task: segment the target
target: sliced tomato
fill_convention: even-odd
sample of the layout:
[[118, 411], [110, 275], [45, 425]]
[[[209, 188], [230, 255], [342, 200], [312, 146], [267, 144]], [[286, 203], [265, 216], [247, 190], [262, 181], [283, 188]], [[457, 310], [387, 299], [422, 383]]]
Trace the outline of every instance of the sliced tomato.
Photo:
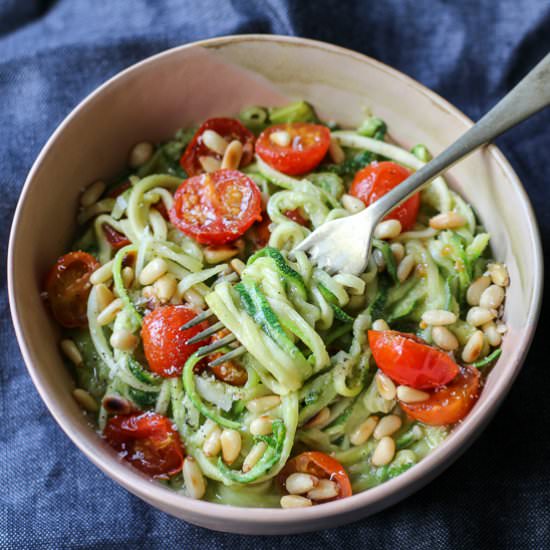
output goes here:
[[180, 164], [185, 171], [190, 176], [194, 176], [204, 172], [199, 159], [202, 156], [210, 156], [221, 160], [221, 156], [208, 148], [202, 141], [202, 135], [205, 130], [211, 130], [216, 132], [225, 139], [228, 143], [234, 140], [240, 141], [243, 145], [243, 151], [240, 163], [241, 167], [247, 166], [252, 161], [254, 153], [254, 145], [255, 135], [251, 132], [236, 119], [228, 118], [212, 118], [204, 122], [197, 131], [181, 157]]
[[[235, 361], [229, 360], [213, 367], [209, 367], [210, 371], [214, 374], [216, 378], [230, 385], [240, 387], [246, 384], [248, 377], [246, 369]], [[229, 334], [229, 330], [225, 329], [214, 334], [211, 339], [211, 344]], [[211, 362], [222, 356], [225, 352], [219, 352], [208, 355], [208, 361]]]
[[177, 431], [170, 420], [165, 416], [152, 412], [145, 412], [126, 415], [117, 415], [109, 419], [104, 431], [104, 435], [108, 443], [128, 461], [139, 470], [156, 478], [166, 479], [182, 470], [184, 457], [184, 449]]
[[184, 233], [192, 237], [202, 244], [217, 245], [225, 244], [233, 241], [240, 237], [254, 222], [261, 220], [261, 195], [259, 189], [253, 181], [241, 172], [234, 170], [219, 170], [214, 172], [193, 177], [184, 181], [177, 190], [174, 197], [174, 204], [169, 213], [170, 221]]
[[90, 254], [80, 251], [74, 251], [61, 256], [47, 274], [44, 287], [51, 310], [58, 323], [67, 328], [82, 327], [88, 325], [87, 314], [87, 302], [91, 287], [89, 280], [92, 273], [100, 267], [100, 263]]
[[130, 244], [130, 240], [123, 234], [118, 231], [108, 224], [104, 223], [102, 227], [105, 234], [106, 238], [111, 246], [114, 250], [118, 250]]
[[308, 227], [310, 224], [309, 220], [305, 217], [300, 208], [290, 210], [286, 210], [283, 214], [288, 218], [296, 223], [305, 227]]
[[445, 353], [430, 346], [414, 335], [390, 330], [380, 331], [368, 330], [368, 336], [369, 344], [376, 364], [385, 374], [398, 383], [418, 389], [429, 389], [443, 385], [451, 381], [459, 373], [459, 366]]
[[[298, 175], [306, 173], [312, 170], [323, 160], [330, 146], [330, 130], [325, 126], [303, 122], [296, 122], [271, 126], [263, 131], [258, 138], [256, 145], [256, 153], [269, 165], [279, 171], [289, 175]], [[279, 145], [272, 137], [275, 132], [285, 132], [289, 134], [290, 140], [288, 145]]]
[[479, 370], [470, 366], [465, 366], [460, 368], [458, 375], [448, 384], [434, 390], [429, 399], [421, 402], [411, 403], [400, 402], [400, 406], [409, 416], [426, 424], [433, 425], [446, 425], [453, 424], [461, 420], [469, 413], [479, 396], [480, 380]]
[[123, 193], [128, 189], [131, 187], [131, 182], [127, 180], [116, 186], [110, 190], [107, 194], [107, 198], [116, 198]]
[[[402, 166], [390, 161], [374, 162], [357, 172], [355, 176], [349, 192], [352, 195], [360, 199], [368, 206], [376, 201], [410, 176], [411, 172]], [[389, 213], [385, 219], [395, 219], [400, 221], [403, 230], [408, 230], [412, 228], [416, 221], [420, 205], [420, 194], [417, 193]]]
[[293, 473], [299, 472], [313, 475], [320, 479], [328, 479], [337, 483], [339, 490], [338, 496], [333, 499], [324, 500], [323, 502], [344, 498], [352, 495], [352, 489], [349, 477], [344, 468], [337, 460], [326, 454], [316, 451], [304, 452], [289, 460], [279, 474], [277, 479], [281, 489], [285, 490], [285, 483], [287, 478]]
[[150, 368], [154, 372], [165, 378], [180, 376], [184, 365], [190, 355], [207, 342], [201, 342], [194, 344], [186, 343], [189, 339], [208, 327], [206, 322], [201, 323], [189, 329], [181, 331], [180, 327], [195, 317], [197, 313], [188, 306], [180, 305], [171, 305], [156, 308], [144, 317], [141, 334], [145, 355]]
[[262, 214], [262, 220], [253, 224], [248, 232], [246, 236], [248, 240], [250, 240], [255, 251], [256, 250], [263, 248], [268, 244], [271, 234], [269, 227], [272, 222], [265, 210]]

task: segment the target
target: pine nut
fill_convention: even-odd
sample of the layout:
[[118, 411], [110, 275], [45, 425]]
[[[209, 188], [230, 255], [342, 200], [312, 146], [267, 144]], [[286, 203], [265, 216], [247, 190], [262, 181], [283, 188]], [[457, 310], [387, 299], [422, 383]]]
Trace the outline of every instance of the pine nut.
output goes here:
[[220, 453], [221, 449], [221, 429], [216, 425], [211, 431], [204, 441], [202, 449], [204, 453], [207, 457], [212, 457], [216, 456]]
[[397, 263], [401, 262], [405, 255], [405, 249], [403, 245], [401, 243], [395, 242], [390, 245], [390, 248], [392, 252]]
[[183, 297], [186, 302], [192, 306], [198, 309], [204, 309], [205, 305], [204, 298], [198, 292], [193, 289], [189, 289], [183, 293]]
[[231, 260], [229, 264], [233, 271], [234, 271], [239, 275], [241, 275], [246, 266], [246, 264], [241, 260], [237, 258], [235, 258]]
[[156, 308], [160, 305], [160, 301], [153, 286], [149, 285], [142, 288], [141, 292], [142, 296], [146, 299], [148, 303], [148, 307]]
[[125, 288], [129, 288], [131, 285], [134, 279], [134, 272], [133, 268], [129, 266], [126, 266], [122, 269], [121, 274], [122, 278]]
[[139, 282], [143, 285], [150, 285], [162, 276], [168, 271], [168, 266], [165, 260], [161, 258], [156, 258], [152, 260], [144, 267], [139, 276]]
[[442, 213], [430, 218], [429, 223], [430, 227], [437, 230], [453, 229], [461, 227], [466, 224], [466, 219], [461, 215], [455, 212], [450, 211], [448, 212]]
[[494, 284], [503, 287], [507, 287], [510, 281], [508, 271], [504, 264], [496, 263], [492, 263], [488, 265], [488, 271], [492, 281]]
[[392, 461], [395, 454], [396, 447], [395, 442], [391, 437], [385, 435], [380, 441], [376, 447], [373, 453], [371, 460], [374, 466], [382, 466], [388, 464]]
[[386, 268], [386, 264], [385, 260], [381, 251], [377, 249], [376, 249], [372, 251], [372, 255], [375, 263], [379, 272], [381, 272]]
[[267, 448], [267, 444], [262, 441], [255, 444], [250, 451], [244, 460], [242, 467], [242, 471], [245, 473], [251, 470], [253, 467], [263, 455]]
[[128, 352], [129, 351], [133, 351], [137, 345], [139, 341], [138, 337], [126, 330], [122, 329], [118, 329], [112, 333], [110, 339], [110, 343], [113, 348]]
[[80, 200], [80, 205], [84, 208], [88, 207], [95, 203], [101, 196], [105, 190], [106, 186], [103, 181], [96, 181], [87, 187], [85, 191], [82, 194]]
[[466, 318], [467, 323], [475, 327], [485, 324], [489, 322], [496, 317], [496, 311], [476, 306], [473, 306], [468, 312]]
[[387, 436], [391, 435], [400, 429], [402, 424], [402, 421], [400, 417], [396, 415], [391, 414], [381, 418], [378, 423], [374, 431], [374, 435], [375, 439], [381, 439]]
[[229, 145], [226, 150], [223, 157], [221, 165], [221, 169], [237, 170], [240, 164], [243, 152], [243, 147], [242, 143], [238, 140], [233, 140]]
[[272, 132], [269, 136], [270, 141], [276, 145], [283, 147], [288, 147], [292, 140], [291, 136], [288, 132], [283, 130]]
[[133, 403], [119, 395], [114, 394], [104, 396], [102, 403], [103, 408], [110, 414], [128, 414], [135, 411], [136, 409]]
[[92, 273], [90, 277], [90, 281], [93, 285], [97, 285], [109, 281], [112, 277], [113, 260], [111, 260], [104, 264]]
[[221, 162], [217, 159], [213, 157], [209, 156], [199, 156], [199, 162], [203, 170], [208, 173], [215, 172], [221, 168]]
[[152, 157], [154, 150], [153, 145], [149, 142], [140, 142], [133, 147], [130, 153], [128, 163], [131, 168], [137, 168], [141, 166], [147, 162]]
[[218, 247], [210, 246], [206, 247], [203, 251], [205, 261], [209, 264], [216, 264], [228, 261], [239, 253], [239, 251], [236, 247], [227, 245], [228, 246], [216, 246]]
[[504, 334], [508, 331], [507, 327], [505, 323], [500, 322], [496, 324], [496, 329], [500, 334]]
[[299, 508], [312, 506], [312, 502], [310, 499], [297, 495], [285, 495], [281, 497], [280, 502], [281, 507], [285, 509], [295, 508]]
[[103, 283], [101, 283], [95, 286], [96, 292], [96, 298], [98, 310], [102, 311], [115, 299], [114, 295], [108, 287]]
[[427, 310], [422, 315], [422, 321], [428, 325], [436, 326], [449, 325], [455, 323], [457, 320], [457, 315], [449, 311], [443, 310]]
[[365, 204], [361, 200], [354, 196], [348, 194], [344, 194], [341, 198], [342, 206], [351, 214], [355, 214], [365, 209]]
[[288, 493], [296, 495], [297, 494], [302, 494], [306, 493], [311, 490], [318, 485], [319, 479], [315, 476], [299, 472], [289, 474], [285, 482], [285, 487]]
[[309, 429], [317, 427], [321, 427], [326, 424], [330, 417], [330, 410], [328, 407], [324, 407], [315, 415], [303, 426], [305, 429]]
[[397, 271], [397, 277], [400, 282], [404, 282], [408, 278], [412, 271], [415, 266], [415, 260], [414, 256], [410, 255], [406, 255], [401, 261], [398, 266]]
[[330, 142], [329, 148], [328, 152], [332, 160], [335, 164], [341, 164], [345, 159], [345, 154], [338, 141], [332, 138]]
[[481, 295], [479, 305], [484, 308], [491, 309], [498, 309], [503, 302], [505, 296], [505, 292], [503, 287], [493, 284], [488, 287]]
[[376, 227], [374, 232], [374, 236], [379, 239], [392, 239], [397, 237], [401, 232], [402, 228], [401, 223], [397, 220], [391, 219], [380, 222]]
[[89, 412], [97, 412], [99, 409], [98, 403], [96, 401], [89, 392], [80, 388], [78, 388], [73, 390], [72, 394], [77, 403], [85, 410]]
[[250, 433], [253, 435], [269, 435], [272, 431], [272, 424], [274, 419], [268, 416], [261, 416], [253, 420], [250, 425]]
[[163, 303], [167, 303], [173, 297], [176, 292], [177, 288], [177, 282], [175, 276], [170, 273], [166, 273], [158, 279], [157, 279], [153, 285], [155, 292], [159, 299]]
[[434, 326], [432, 329], [432, 338], [434, 342], [437, 346], [443, 350], [448, 351], [452, 351], [456, 350], [459, 346], [458, 338], [453, 334], [450, 330], [443, 326]]
[[328, 479], [320, 479], [316, 487], [312, 489], [307, 493], [307, 497], [312, 500], [325, 500], [333, 498], [338, 496], [339, 491], [338, 486], [335, 482]]
[[488, 288], [491, 282], [490, 277], [486, 276], [481, 276], [472, 283], [469, 287], [466, 294], [466, 298], [468, 305], [475, 306], [479, 305], [481, 296], [484, 291]]
[[183, 470], [183, 477], [188, 496], [195, 499], [200, 499], [204, 496], [206, 489], [206, 482], [199, 466], [191, 456], [187, 456], [184, 461]]
[[246, 404], [246, 408], [251, 412], [255, 414], [260, 414], [269, 410], [277, 406], [281, 403], [281, 398], [277, 395], [269, 395], [267, 396], [261, 397], [253, 399]]
[[373, 322], [372, 326], [372, 330], [379, 331], [383, 331], [390, 330], [390, 328], [386, 321], [382, 319], [378, 319]]
[[361, 445], [367, 441], [371, 436], [375, 429], [379, 419], [375, 416], [371, 416], [358, 426], [353, 432], [350, 436], [350, 442], [355, 446]]
[[482, 326], [483, 331], [488, 342], [491, 346], [496, 347], [500, 345], [502, 341], [502, 336], [494, 322], [492, 321]]
[[223, 155], [227, 149], [228, 143], [222, 136], [213, 130], [207, 129], [202, 133], [201, 138], [202, 141], [205, 146], [212, 151], [220, 155]]
[[395, 385], [391, 379], [381, 371], [378, 371], [375, 377], [376, 385], [379, 393], [383, 398], [387, 400], [391, 400], [395, 398], [396, 393], [396, 389]]
[[118, 298], [114, 300], [103, 310], [98, 314], [97, 321], [100, 326], [105, 326], [113, 322], [116, 316], [123, 306], [123, 303], [121, 299]]
[[397, 387], [397, 398], [401, 401], [408, 403], [414, 403], [421, 402], [426, 400], [431, 396], [428, 393], [417, 389], [402, 385]]
[[241, 434], [237, 430], [229, 429], [224, 429], [220, 437], [221, 443], [222, 455], [223, 459], [226, 464], [232, 464], [236, 460], [240, 453], [242, 444]]
[[480, 330], [475, 331], [467, 342], [462, 352], [462, 358], [464, 362], [469, 363], [473, 362], [477, 360], [480, 354], [483, 347], [484, 339], [484, 333]]
[[83, 359], [81, 354], [78, 348], [73, 340], [69, 339], [65, 339], [60, 342], [60, 347], [62, 352], [75, 366], [79, 367], [83, 365]]

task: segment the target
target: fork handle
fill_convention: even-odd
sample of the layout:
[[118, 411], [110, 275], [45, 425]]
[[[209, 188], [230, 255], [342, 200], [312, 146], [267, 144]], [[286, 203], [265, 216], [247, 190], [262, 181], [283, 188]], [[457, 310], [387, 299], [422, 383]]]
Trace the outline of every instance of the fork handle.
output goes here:
[[550, 54], [547, 54], [518, 84], [472, 127], [450, 146], [403, 182], [374, 203], [367, 209], [372, 217], [379, 221], [390, 211], [408, 198], [423, 185], [432, 180], [478, 147], [492, 140], [498, 136], [550, 104]]

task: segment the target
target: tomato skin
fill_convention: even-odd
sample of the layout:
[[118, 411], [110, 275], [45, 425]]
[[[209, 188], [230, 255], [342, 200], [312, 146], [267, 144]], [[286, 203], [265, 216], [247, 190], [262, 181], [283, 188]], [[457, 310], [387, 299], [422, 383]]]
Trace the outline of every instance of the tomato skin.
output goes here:
[[100, 267], [100, 263], [90, 254], [80, 251], [74, 251], [61, 256], [47, 274], [44, 286], [48, 302], [54, 317], [59, 324], [67, 328], [85, 327], [88, 323], [87, 316], [87, 301], [92, 286], [89, 280], [92, 273]]
[[115, 229], [105, 222], [102, 226], [102, 228], [109, 243], [114, 250], [118, 250], [132, 243], [130, 241], [126, 236]]
[[141, 471], [155, 478], [166, 479], [182, 470], [184, 457], [184, 449], [178, 433], [169, 419], [162, 415], [152, 412], [141, 412], [128, 415], [118, 415], [110, 417], [103, 433], [108, 443], [117, 451], [124, 454], [124, 458]]
[[409, 416], [426, 424], [436, 426], [453, 424], [463, 419], [471, 410], [478, 398], [480, 385], [480, 373], [475, 367], [465, 366], [460, 368], [458, 375], [449, 383], [434, 390], [429, 399], [416, 403], [405, 403], [400, 401], [400, 406]]
[[[301, 122], [272, 125], [261, 133], [256, 143], [256, 153], [268, 164], [275, 169], [288, 175], [299, 175], [309, 172], [323, 160], [330, 146], [330, 132], [328, 128], [317, 124]], [[291, 139], [290, 145], [282, 146], [271, 141], [270, 137], [273, 133], [282, 131], [290, 133]]]
[[376, 364], [385, 374], [398, 383], [418, 389], [431, 389], [445, 384], [451, 381], [459, 372], [459, 367], [447, 354], [425, 343], [414, 335], [389, 330], [381, 331], [368, 330], [368, 336], [369, 344]]
[[307, 473], [315, 476], [321, 479], [329, 479], [336, 482], [339, 488], [339, 492], [338, 496], [332, 499], [323, 500], [323, 503], [348, 497], [352, 495], [352, 489], [349, 477], [344, 468], [337, 460], [324, 453], [316, 451], [308, 451], [300, 454], [289, 460], [277, 477], [280, 488], [284, 490], [286, 478], [293, 473], [298, 472]]
[[310, 224], [308, 219], [301, 212], [300, 207], [295, 209], [284, 211], [283, 215], [296, 223], [305, 227], [309, 227]]
[[169, 213], [170, 221], [184, 233], [202, 244], [221, 245], [237, 240], [255, 222], [261, 220], [261, 194], [255, 183], [245, 175], [235, 170], [219, 170], [210, 173], [192, 177], [184, 181], [177, 190], [174, 196], [174, 204]]
[[[351, 185], [349, 193], [363, 201], [368, 206], [376, 201], [410, 176], [411, 172], [402, 166], [390, 161], [374, 162], [357, 172]], [[399, 220], [404, 231], [412, 229], [416, 221], [420, 205], [420, 194], [417, 193], [398, 206], [387, 215], [385, 219], [394, 219]]]
[[197, 313], [188, 306], [180, 305], [169, 305], [156, 308], [144, 316], [141, 334], [145, 355], [151, 370], [161, 376], [167, 378], [172, 378], [180, 375], [187, 358], [199, 348], [208, 342], [204, 341], [193, 344], [187, 344], [187, 340], [191, 338], [209, 326], [205, 321], [189, 329], [182, 331], [180, 327], [195, 317]]
[[228, 143], [234, 140], [239, 140], [243, 145], [243, 152], [240, 163], [240, 167], [245, 167], [252, 161], [254, 153], [254, 144], [255, 138], [254, 134], [250, 131], [236, 119], [228, 118], [212, 118], [205, 121], [199, 128], [186, 148], [180, 160], [180, 164], [185, 171], [190, 176], [194, 176], [204, 172], [199, 160], [200, 156], [211, 156], [219, 159], [222, 157], [208, 148], [202, 141], [201, 137], [205, 130], [213, 130], [226, 139]]

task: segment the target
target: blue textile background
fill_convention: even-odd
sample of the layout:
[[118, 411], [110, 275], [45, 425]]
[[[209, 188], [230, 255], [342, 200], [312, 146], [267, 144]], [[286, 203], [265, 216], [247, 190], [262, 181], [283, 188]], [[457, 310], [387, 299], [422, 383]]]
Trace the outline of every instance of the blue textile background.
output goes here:
[[[219, 534], [189, 525], [151, 508], [110, 481], [84, 457], [54, 423], [28, 377], [19, 352], [9, 316], [5, 280], [8, 233], [18, 196], [27, 172], [43, 144], [67, 113], [100, 83], [132, 63], [175, 45], [218, 35], [255, 32], [289, 34], [325, 40], [363, 52], [401, 70], [444, 96], [474, 119], [481, 115], [550, 49], [550, 3], [546, 0], [424, 0], [346, 1], [236, 0], [134, 0], [0, 0], [0, 184], [4, 192], [0, 207], [1, 284], [0, 307], [1, 422], [0, 427], [0, 549], [25, 548], [208, 548], [351, 548], [550, 548], [550, 415], [548, 354], [548, 299], [544, 305], [539, 331], [526, 365], [494, 421], [473, 447], [435, 482], [393, 508], [353, 525], [307, 535], [266, 538]], [[547, 250], [550, 232], [550, 110], [516, 128], [498, 142], [523, 181], [535, 207]]]

